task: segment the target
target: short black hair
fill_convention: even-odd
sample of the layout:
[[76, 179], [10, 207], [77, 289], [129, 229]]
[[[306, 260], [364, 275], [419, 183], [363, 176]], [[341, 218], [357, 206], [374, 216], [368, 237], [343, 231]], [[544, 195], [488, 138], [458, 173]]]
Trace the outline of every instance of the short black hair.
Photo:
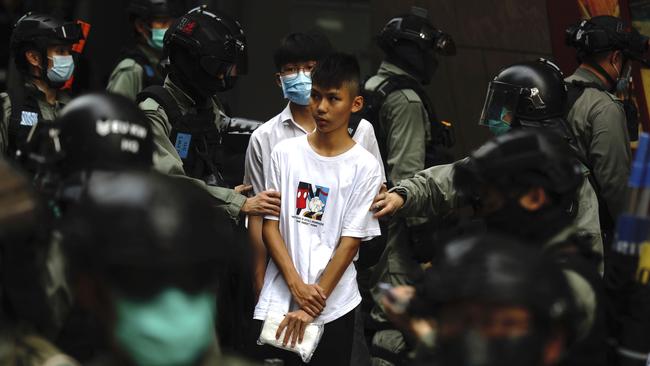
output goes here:
[[349, 54], [336, 52], [331, 54], [319, 62], [312, 74], [312, 83], [322, 88], [339, 88], [345, 84], [349, 87], [353, 97], [359, 95], [360, 87], [360, 67], [356, 57]]
[[280, 46], [274, 53], [274, 60], [276, 68], [279, 71], [283, 65], [291, 63], [304, 62], [313, 60], [319, 61], [333, 51], [330, 42], [326, 36], [320, 33], [314, 32], [304, 33], [298, 32], [289, 34], [282, 39]]

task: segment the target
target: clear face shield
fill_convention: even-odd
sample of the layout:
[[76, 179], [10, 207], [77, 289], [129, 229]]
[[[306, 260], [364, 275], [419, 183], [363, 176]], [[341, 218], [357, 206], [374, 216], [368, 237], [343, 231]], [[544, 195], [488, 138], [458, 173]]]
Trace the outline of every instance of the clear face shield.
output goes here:
[[518, 87], [508, 84], [493, 81], [489, 83], [486, 99], [478, 125], [487, 126], [496, 135], [500, 135], [510, 130], [518, 104], [522, 90]]

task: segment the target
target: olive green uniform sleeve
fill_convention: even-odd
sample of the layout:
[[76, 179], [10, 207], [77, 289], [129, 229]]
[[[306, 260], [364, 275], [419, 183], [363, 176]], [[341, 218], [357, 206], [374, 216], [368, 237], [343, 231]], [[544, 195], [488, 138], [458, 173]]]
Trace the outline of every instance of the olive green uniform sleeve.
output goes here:
[[425, 147], [428, 134], [426, 129], [427, 121], [427, 113], [420, 99], [414, 91], [409, 89], [396, 91], [388, 95], [385, 102], [380, 111], [380, 119], [386, 131], [387, 136], [386, 151], [386, 159], [388, 167], [388, 179], [395, 182], [401, 179], [410, 177], [425, 168]]
[[576, 335], [577, 339], [583, 339], [588, 335], [595, 322], [596, 314], [597, 301], [595, 293], [589, 282], [584, 279], [581, 275], [571, 270], [564, 270], [565, 277], [573, 295], [574, 303], [579, 316], [576, 322]]
[[630, 173], [631, 153], [627, 128], [625, 124], [626, 118], [621, 104], [612, 100], [601, 105], [593, 110], [590, 117], [592, 135], [589, 143], [587, 159], [591, 162], [593, 173], [600, 186], [601, 192], [614, 219], [622, 212], [626, 203], [627, 181]]
[[147, 99], [139, 105], [151, 123], [154, 143], [154, 169], [162, 173], [189, 180], [196, 184], [201, 186], [217, 199], [218, 203], [217, 206], [223, 209], [234, 220], [238, 219], [242, 207], [246, 201], [246, 197], [228, 188], [207, 185], [204, 181], [186, 176], [183, 167], [183, 163], [174, 146], [168, 137], [171, 132], [171, 126], [167, 121], [167, 116], [162, 108], [152, 99]]
[[574, 223], [575, 228], [581, 232], [589, 235], [592, 247], [591, 249], [602, 256], [604, 252], [600, 223], [598, 204], [596, 193], [586, 176], [578, 191], [578, 208]]
[[413, 177], [399, 181], [398, 186], [392, 189], [396, 191], [403, 190], [406, 194], [406, 200], [404, 206], [396, 213], [400, 216], [444, 216], [460, 206], [458, 197], [453, 186], [453, 174], [454, 164], [446, 164], [429, 168], [418, 173]]
[[109, 80], [106, 90], [110, 92], [123, 95], [135, 102], [137, 94], [143, 89], [143, 68], [132, 59], [127, 57], [118, 64], [111, 74]]

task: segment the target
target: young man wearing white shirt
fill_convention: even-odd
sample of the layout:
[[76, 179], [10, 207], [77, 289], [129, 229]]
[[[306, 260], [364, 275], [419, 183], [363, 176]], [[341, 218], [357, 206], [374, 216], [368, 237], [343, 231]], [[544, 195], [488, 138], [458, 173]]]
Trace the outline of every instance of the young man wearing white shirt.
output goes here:
[[[278, 143], [273, 151], [265, 174], [266, 188], [280, 191], [282, 198], [280, 217], [266, 216], [263, 222], [263, 238], [271, 258], [265, 273], [264, 282], [253, 318], [262, 321], [270, 314], [287, 314], [278, 329], [277, 337], [283, 336], [283, 343], [294, 346], [302, 340], [306, 326], [315, 321], [324, 323], [324, 334], [309, 365], [346, 365], [350, 363], [354, 325], [355, 309], [361, 301], [353, 262], [362, 240], [367, 240], [380, 235], [379, 224], [368, 210], [383, 181], [382, 167], [375, 157], [352, 139], [347, 131], [351, 113], [359, 111], [363, 105], [363, 98], [359, 96], [360, 80], [358, 63], [352, 55], [332, 54], [317, 65], [314, 72], [310, 107], [316, 124], [315, 132]], [[262, 345], [266, 348], [265, 356], [275, 356], [285, 360], [285, 365], [302, 364], [295, 354]]]
[[[306, 135], [317, 127], [309, 107], [311, 88], [311, 73], [320, 59], [332, 52], [332, 47], [324, 35], [316, 33], [292, 33], [285, 37], [274, 55], [274, 61], [277, 69], [276, 82], [282, 89], [284, 96], [289, 102], [282, 112], [265, 123], [252, 133], [246, 155], [244, 184], [253, 186], [253, 193], [263, 192], [265, 183], [265, 173], [270, 161], [271, 152], [278, 143], [286, 139]], [[258, 295], [261, 290], [267, 263], [267, 253], [262, 240], [262, 217], [250, 216], [248, 223], [249, 238], [254, 250], [254, 270], [255, 290]], [[381, 157], [373, 127], [367, 120], [361, 120], [354, 132], [353, 139], [377, 158], [381, 163]], [[383, 165], [381, 165], [383, 178]]]

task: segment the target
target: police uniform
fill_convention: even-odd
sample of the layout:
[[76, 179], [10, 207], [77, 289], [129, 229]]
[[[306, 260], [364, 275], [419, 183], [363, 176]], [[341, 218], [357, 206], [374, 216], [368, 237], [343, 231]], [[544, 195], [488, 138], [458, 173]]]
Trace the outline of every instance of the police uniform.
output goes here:
[[[604, 309], [598, 299], [602, 299], [600, 276], [587, 276], [591, 272], [596, 273], [591, 266], [580, 263], [584, 270], [578, 272], [571, 266], [563, 270], [572, 291], [579, 318], [576, 337], [580, 340], [581, 351], [573, 353], [571, 357], [588, 358], [597, 355], [604, 358], [604, 350], [594, 346], [598, 339], [604, 338]], [[453, 184], [453, 175], [454, 163], [430, 168], [419, 173], [413, 178], [402, 180], [392, 191], [399, 191], [406, 196], [404, 206], [397, 212], [397, 216], [401, 216], [425, 212], [431, 215], [442, 215], [460, 206], [460, 201]], [[560, 253], [558, 261], [564, 263], [562, 248], [564, 244], [571, 243], [577, 233], [589, 233], [591, 248], [602, 255], [603, 248], [599, 228], [597, 201], [594, 191], [586, 177], [578, 191], [579, 206], [577, 215], [573, 223], [562, 230], [548, 240], [543, 247], [546, 252], [552, 252], [556, 250]], [[578, 262], [586, 262], [579, 258]], [[568, 256], [581, 257], [572, 254]]]
[[[426, 145], [431, 139], [431, 132], [429, 119], [423, 103], [417, 93], [411, 89], [401, 89], [388, 95], [380, 110], [379, 121], [383, 130], [387, 131], [386, 152], [385, 160], [388, 169], [387, 174], [389, 180], [394, 181], [409, 177], [425, 168], [425, 151]], [[387, 78], [394, 75], [415, 77], [392, 63], [384, 61], [378, 70], [378, 74], [370, 78], [365, 85], [366, 90], [374, 90]]]
[[[431, 216], [442, 216], [462, 205], [453, 184], [453, 175], [454, 163], [432, 167], [418, 173], [412, 178], [402, 180], [390, 191], [403, 191], [406, 197], [403, 207], [397, 212], [397, 216], [426, 213]], [[598, 210], [598, 203], [595, 192], [586, 177], [589, 173], [584, 171], [585, 178], [578, 191], [578, 209], [573, 224], [577, 230], [590, 236], [591, 249], [598, 254], [603, 255], [603, 244], [600, 229]]]
[[120, 61], [110, 75], [108, 84], [106, 89], [111, 92], [123, 95], [132, 100], [136, 100], [137, 94], [149, 85], [159, 85], [163, 83], [163, 78], [157, 66], [160, 59], [160, 52], [148, 46], [139, 43], [132, 52], [127, 52], [126, 57]]
[[[402, 89], [390, 93], [386, 98], [379, 111], [379, 123], [382, 130], [387, 132], [385, 144], [386, 150], [385, 162], [387, 179], [394, 182], [411, 176], [425, 168], [425, 153], [426, 145], [431, 139], [430, 122], [422, 100], [413, 89]], [[386, 248], [375, 268], [371, 280], [371, 284], [385, 282], [395, 285], [409, 284], [413, 278], [421, 272], [420, 267], [415, 259], [408, 244], [409, 240], [408, 226], [424, 225], [428, 219], [420, 217], [392, 219], [388, 226], [387, 241]], [[387, 78], [396, 75], [414, 77], [394, 64], [384, 61], [378, 70], [378, 74], [370, 78], [365, 85], [366, 90], [374, 90]], [[383, 320], [383, 316], [375, 312], [374, 317], [379, 320]], [[377, 288], [372, 291], [377, 293]]]
[[45, 94], [40, 90], [32, 82], [27, 82], [24, 87], [21, 106], [16, 107], [16, 110], [13, 109], [12, 100], [8, 93], [0, 93], [0, 103], [3, 113], [0, 122], [0, 151], [8, 154], [13, 155], [18, 144], [24, 143], [29, 133], [33, 126], [42, 121], [49, 122], [53, 121], [61, 109], [70, 101], [70, 97], [64, 92], [58, 91], [56, 97], [56, 101], [54, 105], [48, 103]]
[[[627, 182], [630, 172], [631, 154], [629, 137], [626, 124], [626, 117], [621, 101], [612, 94], [595, 88], [586, 88], [583, 93], [568, 112], [567, 119], [576, 137], [576, 142], [590, 164], [594, 176], [600, 187], [601, 193], [605, 200], [612, 218], [616, 218], [624, 209], [626, 202]], [[605, 83], [596, 75], [587, 69], [580, 67], [571, 76], [566, 79], [567, 82], [577, 81], [597, 84], [607, 89]]]
[[[229, 188], [208, 185], [202, 180], [188, 177], [184, 171], [183, 162], [170, 138], [172, 130], [172, 125], [164, 109], [152, 98], [148, 98], [139, 105], [151, 123], [154, 140], [154, 168], [162, 173], [189, 179], [202, 186], [214, 197], [219, 201], [219, 206], [234, 220], [238, 219], [240, 211], [246, 200], [246, 197]], [[192, 98], [188, 95], [167, 76], [163, 86], [176, 101], [182, 113], [190, 113], [198, 107]], [[208, 102], [212, 104], [215, 118], [214, 122], [218, 129], [223, 121], [222, 106], [216, 97], [212, 97]]]

